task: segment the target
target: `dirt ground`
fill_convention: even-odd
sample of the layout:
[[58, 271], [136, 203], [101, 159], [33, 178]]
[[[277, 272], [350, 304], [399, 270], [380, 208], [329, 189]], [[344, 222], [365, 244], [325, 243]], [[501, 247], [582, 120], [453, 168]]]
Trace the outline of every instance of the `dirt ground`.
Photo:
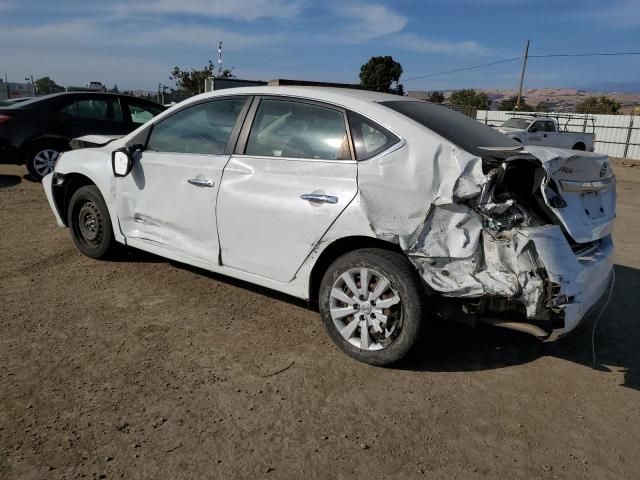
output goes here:
[[591, 323], [563, 340], [546, 345], [526, 335], [487, 327], [476, 329], [452, 325], [435, 325], [414, 356], [402, 368], [384, 369], [363, 365], [343, 355], [327, 339], [317, 313], [288, 297], [135, 251], [127, 252], [115, 261], [94, 261], [82, 256], [71, 243], [66, 230], [57, 228], [41, 187], [24, 177], [23, 168], [0, 165], [0, 478], [173, 478], [549, 478], [640, 479], [640, 220], [640, 167], [617, 164], [619, 206], [616, 233], [616, 283], [611, 302], [594, 332], [598, 365], [592, 362]]

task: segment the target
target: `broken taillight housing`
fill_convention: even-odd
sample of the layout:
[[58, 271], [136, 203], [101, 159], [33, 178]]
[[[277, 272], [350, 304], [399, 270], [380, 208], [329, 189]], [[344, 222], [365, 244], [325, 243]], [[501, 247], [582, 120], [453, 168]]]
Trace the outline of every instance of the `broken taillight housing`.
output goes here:
[[8, 115], [2, 114], [0, 114], [0, 124], [4, 123], [10, 120], [12, 117]]

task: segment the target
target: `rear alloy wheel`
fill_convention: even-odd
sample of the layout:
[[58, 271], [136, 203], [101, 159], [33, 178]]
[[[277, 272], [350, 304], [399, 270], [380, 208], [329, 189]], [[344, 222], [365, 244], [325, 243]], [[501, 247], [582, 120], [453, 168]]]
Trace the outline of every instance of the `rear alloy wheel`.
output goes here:
[[27, 161], [27, 168], [32, 177], [37, 180], [41, 180], [45, 176], [53, 171], [61, 151], [55, 148], [37, 148], [30, 152]]
[[71, 235], [75, 245], [82, 253], [91, 258], [98, 259], [103, 258], [110, 253], [115, 244], [110, 216], [106, 205], [97, 187], [92, 185], [79, 188], [73, 195], [70, 202], [68, 212], [68, 223]]
[[421, 283], [415, 270], [405, 257], [397, 253], [379, 249], [362, 249], [347, 254], [335, 261], [323, 278], [320, 290], [320, 309], [326, 329], [335, 343], [349, 355], [363, 362], [375, 365], [388, 365], [403, 359], [417, 341], [423, 319], [423, 293]]

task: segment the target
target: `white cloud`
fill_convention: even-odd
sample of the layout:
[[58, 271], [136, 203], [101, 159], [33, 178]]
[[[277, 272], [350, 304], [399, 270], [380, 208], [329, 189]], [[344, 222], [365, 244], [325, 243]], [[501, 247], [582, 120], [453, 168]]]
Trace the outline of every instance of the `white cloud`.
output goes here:
[[145, 13], [149, 15], [168, 14], [188, 14], [206, 17], [215, 17], [251, 21], [262, 18], [291, 18], [297, 16], [303, 8], [305, 0], [179, 0], [142, 0], [117, 4], [114, 12], [123, 16], [127, 16], [137, 13]]
[[[38, 76], [49, 75], [61, 84], [83, 84], [95, 78], [109, 84], [117, 83], [123, 88], [149, 87], [159, 80], [167, 82], [170, 69], [176, 65], [186, 68], [201, 67], [214, 55], [218, 40], [224, 40], [228, 52], [239, 51], [280, 42], [284, 39], [278, 34], [252, 34], [212, 27], [145, 24], [103, 24], [87, 20], [76, 20], [59, 23], [44, 24], [36, 26], [5, 26], [0, 29], [0, 57], [9, 76], [19, 78], [27, 74]], [[195, 57], [200, 59], [192, 63]]]
[[603, 25], [614, 29], [621, 28], [636, 28], [640, 27], [640, 3], [636, 0], [623, 0], [614, 5], [609, 4], [606, 8], [588, 10], [583, 16], [587, 21], [594, 22], [595, 27]]
[[[225, 29], [196, 26], [183, 27], [174, 25], [141, 24], [131, 23], [112, 26], [86, 20], [76, 20], [66, 22], [24, 27], [6, 27], [0, 30], [0, 53], [3, 45], [7, 46], [11, 43], [11, 50], [47, 51], [63, 49], [70, 55], [91, 49], [110, 49], [113, 55], [117, 55], [119, 47], [129, 52], [135, 52], [142, 48], [161, 48], [165, 50], [178, 49], [191, 46], [210, 46], [213, 51], [218, 40], [223, 39], [229, 43], [231, 48], [236, 50], [278, 42], [283, 38], [278, 34], [255, 34], [239, 33]], [[20, 42], [11, 42], [16, 38], [22, 38]]]
[[339, 7], [337, 10], [338, 15], [342, 15], [351, 19], [351, 23], [344, 33], [348, 41], [364, 41], [402, 31], [408, 21], [406, 17], [395, 12], [383, 5], [379, 4], [356, 4]]
[[482, 55], [486, 55], [490, 53], [489, 49], [480, 45], [478, 42], [470, 40], [456, 42], [432, 40], [424, 38], [412, 33], [401, 33], [393, 37], [392, 43], [396, 46], [408, 50], [426, 53], [458, 53]]
[[409, 19], [405, 16], [400, 14], [381, 4], [374, 4], [359, 3], [351, 5], [341, 6], [336, 7], [336, 13], [349, 20], [348, 26], [336, 35], [325, 35], [324, 37], [334, 43], [348, 43], [362, 44], [377, 38], [384, 38], [389, 45], [405, 50], [426, 53], [474, 54], [483, 55], [488, 54], [489, 50], [475, 41], [469, 40], [454, 42], [443, 40], [435, 40], [422, 37], [416, 34], [405, 31], [405, 27], [409, 24]]

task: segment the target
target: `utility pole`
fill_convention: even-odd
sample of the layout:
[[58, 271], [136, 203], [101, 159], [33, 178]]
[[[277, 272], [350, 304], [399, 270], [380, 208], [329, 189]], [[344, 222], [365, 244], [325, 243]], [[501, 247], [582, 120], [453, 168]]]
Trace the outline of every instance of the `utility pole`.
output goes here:
[[523, 60], [521, 72], [517, 97], [515, 108], [515, 110], [519, 110], [522, 97], [523, 84], [526, 68], [527, 63], [529, 46], [530, 42], [531, 41], [527, 40], [525, 46], [523, 57]]

